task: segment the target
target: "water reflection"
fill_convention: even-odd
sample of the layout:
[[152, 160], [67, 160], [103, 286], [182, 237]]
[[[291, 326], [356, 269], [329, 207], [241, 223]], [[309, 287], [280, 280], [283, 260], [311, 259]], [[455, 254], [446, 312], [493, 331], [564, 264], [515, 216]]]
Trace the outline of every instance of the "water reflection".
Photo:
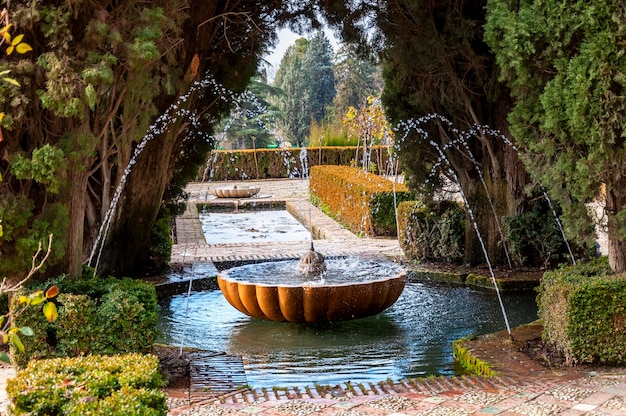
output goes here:
[[[397, 302], [384, 312], [376, 316], [358, 320], [320, 325], [291, 324], [257, 320], [242, 314], [230, 306], [218, 290], [191, 294], [184, 345], [203, 349], [224, 352], [243, 357], [249, 384], [255, 388], [283, 385], [300, 386], [316, 383], [325, 384], [373, 382], [432, 374], [454, 375], [451, 342], [471, 334], [477, 335], [502, 330], [505, 326], [495, 294], [470, 288], [426, 283], [409, 282]], [[186, 294], [162, 301], [161, 326], [164, 333], [164, 342], [180, 346], [186, 303]], [[535, 320], [537, 311], [534, 292], [504, 294], [504, 301], [511, 324], [515, 326]]]

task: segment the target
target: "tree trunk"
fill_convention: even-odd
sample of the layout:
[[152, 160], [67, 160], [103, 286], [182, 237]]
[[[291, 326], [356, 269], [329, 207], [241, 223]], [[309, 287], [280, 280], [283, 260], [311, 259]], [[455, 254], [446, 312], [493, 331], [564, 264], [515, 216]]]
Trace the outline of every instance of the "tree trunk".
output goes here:
[[[149, 246], [151, 232], [159, 211], [165, 190], [173, 175], [177, 155], [182, 151], [183, 133], [189, 121], [173, 114], [169, 115], [176, 120], [167, 125], [166, 131], [150, 140], [138, 157], [128, 177], [121, 197], [118, 202], [107, 239], [104, 243], [100, 266], [97, 271], [98, 275], [130, 276], [138, 276], [146, 274], [149, 263]], [[194, 115], [198, 111], [206, 112], [212, 106], [221, 107], [225, 105], [213, 95], [214, 91], [198, 91], [193, 94], [189, 92], [191, 86], [207, 69], [212, 64], [217, 44], [216, 37], [221, 25], [212, 21], [217, 12], [218, 2], [192, 2], [189, 14], [190, 18], [185, 25], [185, 49], [182, 58], [186, 69], [177, 96], [188, 95], [183, 104], [179, 103], [176, 110], [168, 109], [176, 97], [163, 94], [156, 99], [157, 106], [162, 113], [169, 111], [180, 114], [186, 111]], [[210, 130], [208, 126], [204, 126], [206, 132]], [[219, 70], [212, 68], [213, 73]], [[236, 66], [236, 60], [231, 63]], [[197, 39], [204, 39], [200, 43]], [[222, 10], [226, 13], [230, 10]], [[218, 84], [220, 79], [216, 77]]]
[[84, 244], [85, 215], [87, 196], [87, 189], [88, 173], [84, 170], [72, 170], [69, 175], [72, 186], [71, 198], [69, 202], [69, 214], [71, 221], [68, 233], [68, 244], [66, 260], [68, 262], [67, 269], [68, 275], [73, 278], [81, 276], [82, 272], [82, 266], [85, 259]]
[[455, 154], [456, 166], [464, 166], [460, 170], [459, 179], [460, 185], [467, 199], [480, 235], [480, 240], [469, 214], [466, 225], [464, 263], [473, 265], [485, 263], [485, 256], [484, 245], [491, 264], [498, 265], [510, 266], [510, 256], [503, 227], [502, 217], [518, 214], [522, 211], [527, 199], [523, 189], [530, 179], [516, 150], [507, 144], [499, 137], [483, 137], [480, 141], [480, 149], [474, 146], [475, 157], [480, 155], [480, 171], [474, 166], [469, 166]]
[[622, 179], [614, 183], [606, 183], [606, 209], [608, 220], [608, 254], [609, 264], [613, 272], [617, 274], [626, 273], [626, 241], [623, 237], [624, 224], [620, 224], [618, 215], [622, 210], [626, 209], [626, 179]]
[[[487, 190], [479, 178], [474, 177], [473, 179], [461, 181], [461, 187], [469, 205], [466, 223], [464, 262], [471, 265], [482, 264], [486, 262], [485, 254], [491, 264], [496, 264], [508, 265], [507, 257], [504, 248], [506, 243], [503, 239], [502, 223], [501, 218], [506, 215], [512, 215], [515, 211], [515, 204], [512, 204], [505, 181], [501, 179], [494, 181], [484, 177]], [[473, 215], [468, 215], [470, 210]], [[477, 234], [476, 227], [479, 229]]]
[[128, 177], [122, 194], [115, 208], [115, 213], [103, 248], [97, 273], [101, 276], [113, 275], [119, 277], [145, 275], [149, 261], [149, 244], [151, 232], [160, 208], [162, 197], [172, 172], [171, 161], [172, 148], [174, 140], [168, 135], [163, 135], [155, 138], [149, 142], [136, 159], [136, 163], [132, 168]]

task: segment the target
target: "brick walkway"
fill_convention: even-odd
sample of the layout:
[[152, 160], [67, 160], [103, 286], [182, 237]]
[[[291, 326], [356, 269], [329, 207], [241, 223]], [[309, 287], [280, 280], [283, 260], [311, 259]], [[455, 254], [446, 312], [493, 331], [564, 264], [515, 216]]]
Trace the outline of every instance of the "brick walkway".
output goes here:
[[[506, 333], [491, 334], [463, 343], [475, 357], [489, 363], [498, 372], [495, 377], [487, 378], [474, 376], [392, 380], [371, 384], [324, 386], [312, 385], [305, 388], [275, 387], [271, 389], [223, 388], [208, 390], [202, 379], [210, 369], [209, 356], [199, 353], [193, 358], [192, 383], [191, 389], [168, 391], [170, 415], [236, 415], [285, 416], [289, 415], [384, 416], [426, 415], [435, 416], [494, 415], [626, 415], [626, 369], [575, 369], [564, 371], [550, 370], [535, 363], [519, 352], [523, 341], [540, 333], [541, 327], [535, 324], [513, 329], [513, 342]], [[400, 258], [402, 253], [396, 240], [357, 237], [343, 228], [307, 202], [307, 183], [301, 180], [274, 180], [255, 182], [247, 181], [246, 185], [261, 186], [259, 196], [248, 201], [263, 203], [284, 201], [292, 214], [307, 223], [310, 216], [316, 231], [324, 238], [315, 241], [316, 250], [327, 256], [354, 254]], [[205, 244], [195, 205], [190, 203], [186, 213], [177, 219], [177, 244], [173, 246], [172, 263], [243, 261], [266, 259], [299, 258], [308, 250], [309, 243], [270, 243], [209, 245]], [[210, 187], [227, 185], [223, 183], [195, 183], [188, 186], [191, 202], [222, 203], [211, 197]], [[224, 374], [224, 386], [228, 386], [228, 379], [234, 374]], [[233, 206], [239, 202], [229, 201]]]

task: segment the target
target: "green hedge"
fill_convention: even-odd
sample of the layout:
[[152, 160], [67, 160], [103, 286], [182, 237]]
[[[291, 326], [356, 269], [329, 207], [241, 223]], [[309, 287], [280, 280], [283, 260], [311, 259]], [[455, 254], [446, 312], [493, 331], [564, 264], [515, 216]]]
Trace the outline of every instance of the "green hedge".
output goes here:
[[[319, 205], [332, 216], [356, 233], [373, 236], [392, 235], [397, 235], [396, 219], [394, 201], [394, 185], [390, 180], [355, 167], [339, 166], [312, 166], [310, 173], [310, 179], [309, 183], [312, 200]], [[395, 184], [396, 202], [400, 202], [412, 199], [412, 195], [403, 184]]]
[[562, 353], [569, 364], [586, 363], [626, 364], [626, 276], [612, 276], [605, 257], [582, 265], [564, 267], [558, 270], [545, 273], [539, 289], [538, 303], [539, 307], [539, 314], [544, 326], [543, 338], [549, 344], [554, 346]]
[[[158, 309], [156, 292], [153, 285], [138, 280], [109, 278], [103, 279], [90, 276], [86, 278], [74, 280], [61, 278], [48, 282], [47, 287], [56, 284], [62, 293], [56, 298], [59, 314], [57, 321], [50, 323], [44, 318], [40, 307], [29, 307], [14, 318], [17, 326], [27, 325], [33, 329], [35, 335], [24, 339], [25, 351], [11, 350], [11, 358], [17, 366], [23, 367], [32, 359], [37, 359], [94, 354], [112, 354], [134, 352], [149, 352], [157, 337]], [[11, 308], [15, 311], [20, 310], [22, 306], [18, 304], [18, 296], [14, 296]]]
[[465, 230], [465, 211], [458, 203], [450, 201], [443, 201], [437, 206], [431, 208], [418, 201], [405, 201], [398, 206], [398, 216], [400, 235], [399, 242], [407, 258], [417, 261], [441, 261], [449, 263], [459, 263], [463, 257]]
[[6, 389], [10, 403], [11, 413], [17, 415], [44, 415], [48, 416], [61, 415], [121, 415], [152, 416], [167, 415], [166, 396], [160, 389], [163, 385], [158, 358], [153, 355], [130, 354], [111, 356], [88, 356], [72, 358], [58, 358], [30, 362], [27, 368], [18, 372], [15, 378], [8, 380]]
[[[218, 181], [227, 180], [284, 178], [297, 178], [302, 176], [302, 168], [300, 158], [302, 148], [291, 148], [287, 149], [225, 150], [213, 150], [207, 160], [206, 166], [199, 170], [197, 181], [210, 180]], [[325, 146], [307, 148], [308, 166], [325, 165], [332, 165], [349, 166], [354, 164], [357, 148], [356, 146]], [[379, 169], [389, 166], [389, 146], [373, 146], [370, 153], [372, 162], [377, 174]], [[363, 149], [359, 148], [359, 158], [360, 156]]]

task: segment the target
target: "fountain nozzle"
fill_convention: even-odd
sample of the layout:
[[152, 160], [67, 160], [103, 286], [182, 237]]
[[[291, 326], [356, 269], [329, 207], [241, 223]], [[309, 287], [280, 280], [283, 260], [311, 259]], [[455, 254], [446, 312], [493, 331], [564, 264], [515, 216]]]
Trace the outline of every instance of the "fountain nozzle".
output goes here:
[[297, 267], [297, 271], [302, 274], [305, 274], [311, 276], [318, 276], [324, 273], [326, 270], [325, 257], [320, 253], [315, 251], [313, 241], [311, 241], [310, 249], [308, 253], [301, 258]]

